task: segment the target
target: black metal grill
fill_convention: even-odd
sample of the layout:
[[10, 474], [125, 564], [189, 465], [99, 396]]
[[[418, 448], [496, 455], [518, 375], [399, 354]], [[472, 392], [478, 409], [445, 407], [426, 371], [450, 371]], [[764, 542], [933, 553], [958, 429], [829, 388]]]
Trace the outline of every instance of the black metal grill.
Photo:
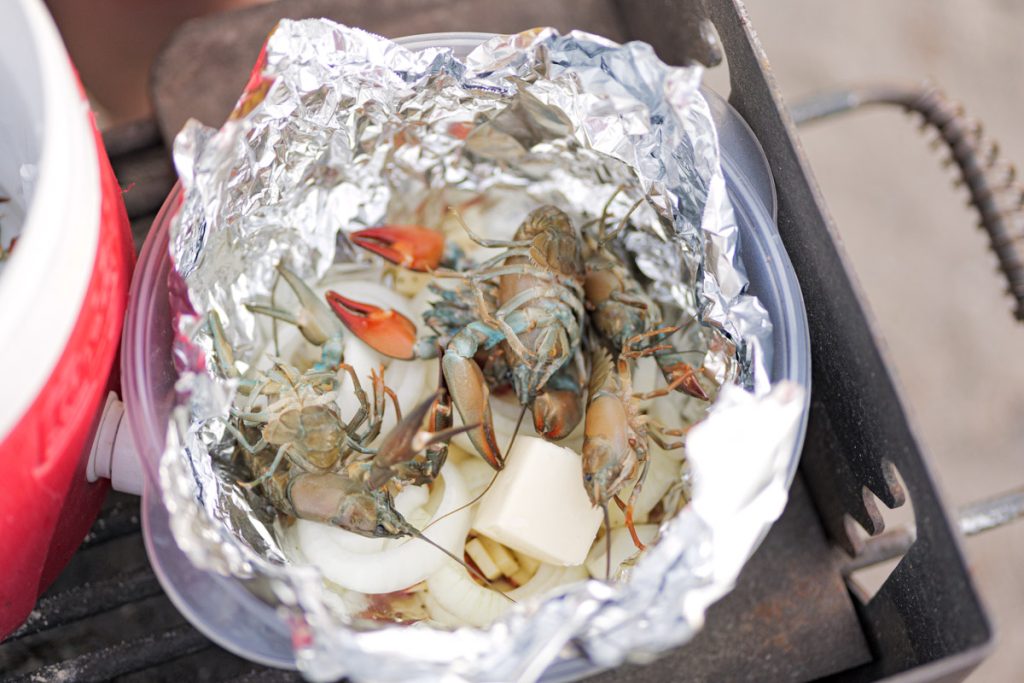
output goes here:
[[[147, 561], [140, 528], [138, 498], [112, 492], [84, 544], [54, 586], [43, 597], [25, 623], [0, 646], [0, 669], [13, 681], [119, 681], [246, 680], [253, 674], [263, 675], [261, 668], [219, 649], [186, 622], [163, 593]], [[274, 672], [276, 681], [298, 677], [284, 672]]]
[[[704, 5], [717, 28], [729, 59], [734, 104], [764, 145], [779, 191], [779, 228], [803, 287], [811, 328], [814, 392], [807, 443], [786, 510], [741, 575], [735, 590], [709, 611], [706, 628], [689, 645], [644, 668], [628, 666], [597, 676], [596, 681], [816, 680], [843, 681], [879, 680], [914, 671], [915, 680], [961, 680], [983, 657], [992, 634], [968, 577], [954, 532], [932, 484], [862, 310], [835, 250], [833, 233], [799, 151], [793, 145], [794, 134], [743, 11], [730, 0], [664, 0], [628, 6], [609, 0], [587, 0], [569, 8], [544, 0], [521, 0], [517, 3], [415, 0], [299, 0], [190, 23], [176, 38], [155, 68], [157, 120], [109, 130], [104, 138], [122, 186], [137, 245], [141, 243], [174, 178], [163, 141], [192, 113], [214, 124], [229, 110], [264, 36], [279, 16], [327, 16], [391, 36], [448, 29], [510, 31], [541, 24], [592, 30], [620, 40], [634, 37], [652, 43], [665, 60], [679, 62], [685, 53], [713, 57], [714, 50], [693, 50]], [[144, 554], [137, 499], [113, 493], [78, 553], [23, 626], [0, 646], [0, 670], [13, 681], [272, 681], [297, 679], [296, 674], [265, 669], [221, 650], [185, 622], [161, 590]], [[868, 489], [889, 505], [903, 498], [893, 475], [898, 469], [914, 504], [917, 540], [875, 597], [863, 603], [845, 585], [851, 559], [840, 547], [865, 555], [872, 550], [849, 535], [849, 517], [880, 534], [882, 520], [864, 492]]]

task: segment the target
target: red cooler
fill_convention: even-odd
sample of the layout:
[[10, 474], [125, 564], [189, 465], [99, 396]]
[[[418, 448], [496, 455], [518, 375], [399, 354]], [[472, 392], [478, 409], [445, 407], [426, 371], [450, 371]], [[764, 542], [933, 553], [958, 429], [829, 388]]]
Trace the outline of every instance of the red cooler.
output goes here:
[[0, 7], [0, 198], [0, 244], [6, 246], [13, 234], [19, 234], [13, 250], [0, 265], [0, 375], [5, 392], [0, 405], [0, 639], [18, 626], [31, 610], [39, 594], [56, 578], [87, 532], [109, 487], [106, 479], [90, 485], [85, 471], [93, 436], [109, 390], [118, 384], [114, 371], [134, 254], [125, 208], [90, 109], [55, 26], [41, 0], [3, 0]]

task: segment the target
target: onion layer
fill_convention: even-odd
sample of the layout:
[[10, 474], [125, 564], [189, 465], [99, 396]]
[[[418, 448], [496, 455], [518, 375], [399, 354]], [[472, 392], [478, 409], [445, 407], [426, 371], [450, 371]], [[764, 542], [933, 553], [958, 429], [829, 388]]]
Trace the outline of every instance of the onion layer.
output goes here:
[[[427, 578], [428, 595], [433, 596], [427, 603], [427, 608], [439, 623], [448, 624], [453, 618], [477, 627], [485, 627], [498, 618], [514, 605], [495, 590], [480, 585], [473, 581], [462, 567], [450, 561], [445, 561], [437, 571]], [[517, 602], [522, 602], [542, 595], [559, 586], [586, 579], [587, 571], [583, 566], [559, 567], [542, 563], [533, 578], [525, 584], [507, 593], [508, 597]]]
[[[296, 535], [296, 544], [304, 556], [331, 581], [347, 589], [372, 594], [394, 592], [416, 584], [437, 571], [448, 559], [442, 552], [420, 539], [410, 538], [386, 541], [380, 551], [361, 552], [353, 548], [350, 537], [356, 535], [329, 525], [299, 519], [289, 532]], [[470, 523], [470, 510], [462, 510], [447, 517], [431, 527], [424, 535], [459, 558], [461, 554]], [[456, 467], [447, 463], [441, 472], [440, 479], [444, 485], [442, 499], [432, 518], [439, 517], [468, 502], [468, 493], [463, 480]]]
[[[618, 569], [623, 562], [638, 552], [638, 551], [627, 528], [616, 528], [611, 531], [611, 574], [613, 579]], [[590, 575], [597, 579], [605, 579], [605, 573], [607, 560], [606, 551], [607, 536], [594, 543], [585, 563], [586, 568]], [[658, 534], [658, 525], [649, 525], [636, 525], [635, 529], [640, 540], [645, 544], [651, 543]]]

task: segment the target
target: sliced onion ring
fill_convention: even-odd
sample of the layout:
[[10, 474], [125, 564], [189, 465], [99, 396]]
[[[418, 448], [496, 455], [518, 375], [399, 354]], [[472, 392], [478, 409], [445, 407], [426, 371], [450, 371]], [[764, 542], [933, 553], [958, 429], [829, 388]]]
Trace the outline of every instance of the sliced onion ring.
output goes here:
[[[382, 551], [366, 553], [355, 552], [345, 547], [348, 539], [338, 534], [353, 535], [329, 525], [299, 519], [289, 532], [295, 535], [296, 544], [311, 564], [319, 568], [326, 578], [344, 588], [370, 594], [389, 593], [410, 587], [436, 572], [443, 563], [449, 560], [442, 552], [420, 539], [409, 538], [387, 543]], [[454, 513], [430, 527], [423, 535], [460, 558], [470, 523], [469, 509]], [[469, 499], [465, 484], [456, 467], [447, 463], [442, 469], [440, 477], [444, 484], [442, 500], [432, 518], [435, 519], [461, 506]]]
[[[427, 602], [428, 612], [435, 602], [440, 608], [436, 617], [439, 623], [447, 623], [454, 617], [470, 625], [482, 628], [487, 626], [513, 606], [511, 602], [494, 590], [480, 585], [473, 581], [463, 568], [449, 560], [442, 563], [441, 567], [427, 579], [428, 594], [432, 596], [432, 600]], [[517, 603], [541, 596], [559, 586], [586, 579], [588, 575], [584, 566], [561, 567], [542, 563], [533, 578], [523, 585], [506, 594]]]

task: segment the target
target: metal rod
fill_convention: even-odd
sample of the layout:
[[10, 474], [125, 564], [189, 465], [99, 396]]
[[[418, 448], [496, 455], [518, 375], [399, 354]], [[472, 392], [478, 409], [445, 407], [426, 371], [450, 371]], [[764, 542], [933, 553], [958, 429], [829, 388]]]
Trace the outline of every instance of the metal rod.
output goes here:
[[817, 94], [807, 97], [790, 109], [796, 123], [803, 124], [824, 119], [868, 105], [895, 105], [907, 111], [919, 114], [923, 119], [922, 127], [932, 127], [950, 152], [949, 160], [959, 169], [960, 180], [968, 189], [971, 203], [980, 216], [980, 226], [988, 233], [990, 246], [996, 256], [1007, 283], [1007, 291], [1014, 297], [1016, 305], [1014, 314], [1018, 321], [1024, 322], [1024, 237], [1024, 187], [1017, 181], [1014, 167], [1002, 159], [998, 145], [984, 135], [982, 125], [967, 117], [960, 104], [950, 100], [935, 87], [907, 87], [880, 85]]
[[960, 509], [959, 514], [960, 529], [965, 536], [972, 536], [1009, 523], [1020, 518], [1024, 517], [1024, 486], [1012, 491], [968, 505]]
[[901, 106], [910, 109], [916, 109], [917, 102], [925, 90], [920, 88], [910, 88], [899, 86], [879, 85], [816, 93], [797, 101], [790, 109], [791, 116], [799, 126], [836, 116], [871, 104], [885, 104]]
[[910, 525], [903, 527], [899, 527], [868, 539], [864, 543], [863, 550], [856, 556], [846, 561], [842, 566], [841, 570], [844, 576], [849, 576], [856, 571], [879, 564], [883, 562], [903, 557], [916, 540], [916, 527]]

